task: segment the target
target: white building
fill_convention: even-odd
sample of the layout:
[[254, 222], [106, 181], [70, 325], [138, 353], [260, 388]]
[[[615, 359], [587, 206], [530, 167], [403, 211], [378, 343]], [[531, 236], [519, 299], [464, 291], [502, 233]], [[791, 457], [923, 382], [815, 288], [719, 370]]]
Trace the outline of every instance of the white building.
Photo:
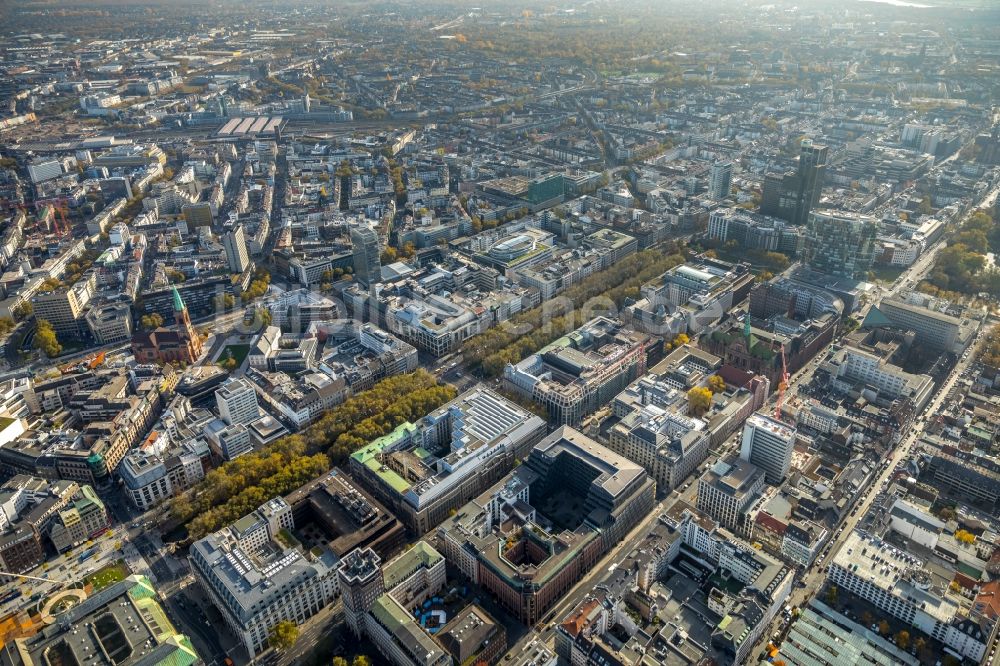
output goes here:
[[[209, 456], [207, 443], [200, 439], [193, 439], [184, 442], [180, 447], [165, 451], [161, 454], [153, 450], [138, 448], [131, 450], [123, 459], [117, 470], [129, 499], [138, 509], [145, 511], [168, 499], [199, 482], [205, 476], [203, 460]], [[164, 432], [163, 439], [169, 441], [169, 436]]]
[[247, 424], [257, 419], [261, 415], [255, 391], [251, 383], [241, 378], [237, 378], [229, 381], [216, 390], [215, 395], [220, 418], [228, 425], [241, 424]]
[[960, 597], [942, 582], [935, 580], [923, 561], [910, 553], [904, 552], [874, 536], [856, 530], [850, 534], [829, 566], [828, 578], [833, 584], [862, 598], [894, 617], [939, 641], [957, 654], [976, 663], [981, 662], [996, 634], [996, 622], [989, 623], [985, 618], [977, 618], [961, 610]]
[[796, 436], [796, 429], [763, 414], [755, 413], [747, 420], [743, 432], [740, 457], [764, 471], [766, 479], [769, 483], [780, 484], [789, 471], [792, 453]]
[[237, 225], [233, 230], [226, 232], [223, 236], [222, 240], [230, 270], [235, 273], [242, 273], [249, 268], [251, 262], [247, 246], [244, 230], [242, 225]]
[[233, 633], [238, 637], [249, 654], [254, 657], [267, 649], [269, 632], [279, 622], [288, 620], [300, 625], [333, 601], [338, 593], [337, 564], [335, 555], [327, 548], [307, 550], [290, 534], [294, 526], [291, 508], [282, 498], [276, 498], [229, 526], [191, 545], [190, 556], [193, 572]]

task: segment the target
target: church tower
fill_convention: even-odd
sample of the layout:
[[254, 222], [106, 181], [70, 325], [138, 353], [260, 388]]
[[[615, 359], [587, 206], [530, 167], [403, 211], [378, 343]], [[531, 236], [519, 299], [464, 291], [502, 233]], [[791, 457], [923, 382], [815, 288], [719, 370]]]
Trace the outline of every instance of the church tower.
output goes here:
[[187, 346], [187, 355], [191, 362], [201, 356], [203, 349], [202, 341], [191, 321], [188, 310], [177, 288], [173, 286], [172, 291], [173, 306], [176, 334], [179, 341]]

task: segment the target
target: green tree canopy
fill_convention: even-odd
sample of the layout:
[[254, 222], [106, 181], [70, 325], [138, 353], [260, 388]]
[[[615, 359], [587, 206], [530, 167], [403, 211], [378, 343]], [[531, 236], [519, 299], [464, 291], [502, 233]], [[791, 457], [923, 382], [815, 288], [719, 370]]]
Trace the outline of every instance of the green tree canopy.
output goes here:
[[268, 642], [270, 646], [280, 651], [284, 651], [292, 647], [298, 639], [299, 629], [295, 622], [288, 620], [282, 620], [272, 627], [268, 637]]

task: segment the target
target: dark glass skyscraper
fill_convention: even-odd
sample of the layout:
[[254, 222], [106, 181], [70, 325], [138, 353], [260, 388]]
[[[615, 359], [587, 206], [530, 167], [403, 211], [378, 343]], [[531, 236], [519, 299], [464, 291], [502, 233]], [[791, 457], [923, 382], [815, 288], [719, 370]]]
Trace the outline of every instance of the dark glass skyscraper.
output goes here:
[[761, 208], [762, 213], [784, 219], [794, 224], [804, 226], [808, 221], [810, 211], [818, 205], [824, 181], [828, 147], [816, 144], [805, 138], [801, 144], [797, 169], [783, 174], [770, 173], [765, 176]]

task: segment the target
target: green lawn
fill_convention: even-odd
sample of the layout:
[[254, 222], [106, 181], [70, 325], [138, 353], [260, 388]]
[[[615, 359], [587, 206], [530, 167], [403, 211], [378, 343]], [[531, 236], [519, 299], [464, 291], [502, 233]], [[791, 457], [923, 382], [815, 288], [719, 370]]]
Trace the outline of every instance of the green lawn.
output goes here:
[[237, 366], [240, 366], [249, 353], [250, 345], [246, 344], [233, 344], [225, 346], [217, 360], [220, 361], [224, 361], [229, 358], [231, 352], [232, 357], [236, 362]]
[[124, 579], [130, 574], [123, 561], [117, 561], [98, 570], [87, 576], [84, 580], [85, 583], [92, 584], [95, 592], [102, 590]]

